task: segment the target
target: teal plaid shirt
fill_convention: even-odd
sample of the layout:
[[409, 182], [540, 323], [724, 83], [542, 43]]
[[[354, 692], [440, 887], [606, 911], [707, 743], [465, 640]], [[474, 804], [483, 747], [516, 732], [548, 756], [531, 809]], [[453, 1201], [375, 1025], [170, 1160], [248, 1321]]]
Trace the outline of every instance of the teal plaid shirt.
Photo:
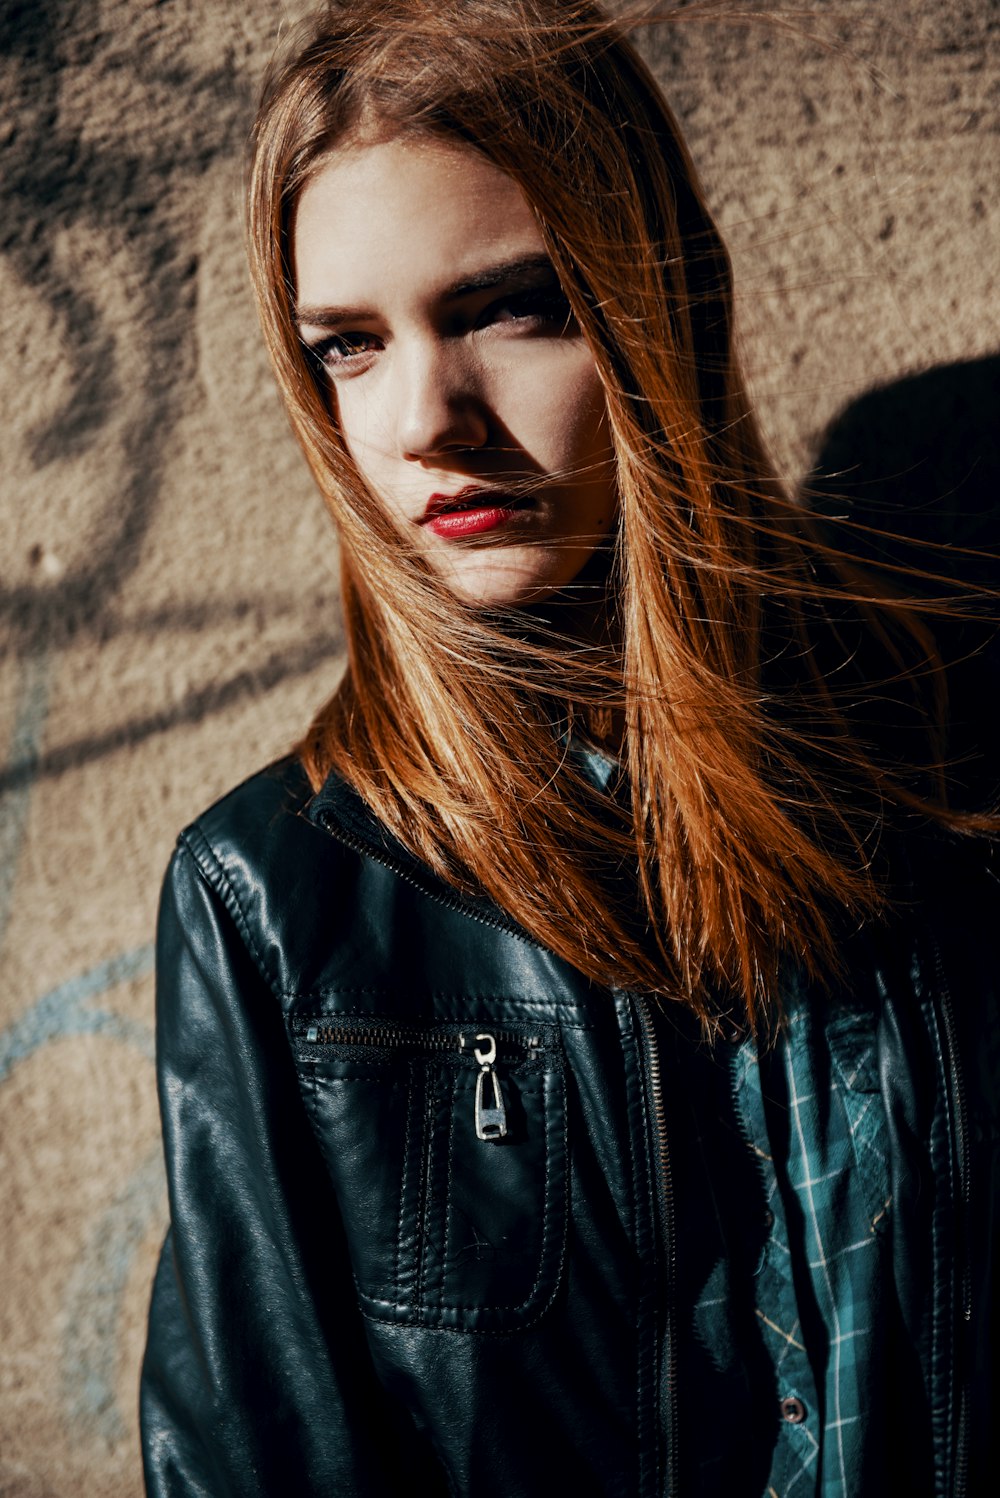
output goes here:
[[887, 1360], [894, 1335], [892, 1280], [887, 1242], [891, 1200], [873, 1010], [864, 1005], [833, 1007], [825, 1016], [793, 998], [784, 1032], [760, 1055], [751, 1041], [704, 1048], [688, 1037], [675, 1037], [671, 1141], [677, 1190], [679, 1282], [678, 1305], [681, 1491], [692, 1495], [849, 1498], [886, 1491], [896, 1441], [906, 1439], [887, 1385]]
[[[667, 1073], [667, 1102], [677, 1237], [676, 1325], [680, 1491], [688, 1498], [858, 1498], [894, 1490], [922, 1498], [934, 1466], [921, 1425], [912, 1362], [900, 1340], [888, 1241], [892, 1208], [884, 1107], [878, 1080], [875, 991], [818, 1007], [791, 982], [783, 1000], [786, 1024], [774, 1042], [759, 1053], [753, 1042], [702, 1044], [689, 1016], [665, 1013], [658, 1027]], [[607, 755], [578, 743], [573, 750], [596, 785], [606, 788], [617, 766]]]

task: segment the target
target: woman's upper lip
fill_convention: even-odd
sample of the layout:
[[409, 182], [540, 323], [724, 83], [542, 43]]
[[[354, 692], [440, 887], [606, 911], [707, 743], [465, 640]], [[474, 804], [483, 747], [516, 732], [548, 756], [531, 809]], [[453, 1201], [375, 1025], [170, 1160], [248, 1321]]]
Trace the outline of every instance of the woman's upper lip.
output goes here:
[[477, 485], [468, 485], [452, 494], [436, 493], [432, 494], [418, 523], [422, 524], [458, 506], [471, 506], [477, 500], [482, 508], [494, 507], [503, 508], [515, 503], [517, 496], [503, 489]]

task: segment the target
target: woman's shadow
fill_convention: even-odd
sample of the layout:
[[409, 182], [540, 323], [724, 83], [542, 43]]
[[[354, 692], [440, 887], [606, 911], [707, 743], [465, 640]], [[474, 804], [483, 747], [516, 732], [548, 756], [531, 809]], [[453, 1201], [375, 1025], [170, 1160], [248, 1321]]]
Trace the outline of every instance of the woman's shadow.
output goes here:
[[1000, 608], [1000, 355], [936, 368], [870, 391], [849, 405], [827, 429], [805, 491], [809, 506], [827, 519], [837, 544], [865, 561], [902, 567], [925, 575], [918, 583], [902, 583], [906, 592], [932, 600], [966, 598], [960, 614], [931, 620], [938, 647], [948, 667], [951, 779], [956, 800], [975, 805], [994, 793], [1000, 774], [1000, 654], [996, 622]]

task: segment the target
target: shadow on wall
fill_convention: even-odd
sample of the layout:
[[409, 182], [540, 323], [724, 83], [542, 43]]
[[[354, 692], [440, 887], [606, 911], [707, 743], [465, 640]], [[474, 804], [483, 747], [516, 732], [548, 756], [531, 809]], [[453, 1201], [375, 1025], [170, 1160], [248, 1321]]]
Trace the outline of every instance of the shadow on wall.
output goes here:
[[56, 776], [100, 759], [123, 748], [133, 748], [145, 740], [181, 726], [197, 724], [239, 702], [265, 694], [280, 683], [308, 675], [320, 665], [336, 658], [342, 648], [340, 633], [328, 629], [315, 638], [275, 652], [252, 667], [188, 691], [179, 703], [120, 723], [44, 752], [13, 753], [7, 766], [0, 767], [0, 793], [23, 792], [41, 777]]
[[[926, 577], [906, 591], [930, 599], [963, 599], [962, 617], [940, 617], [934, 625], [938, 646], [949, 667], [950, 757], [964, 766], [952, 775], [958, 797], [977, 800], [994, 790], [1000, 778], [1000, 731], [994, 706], [1000, 695], [1000, 651], [996, 626], [1000, 573], [1000, 355], [936, 368], [872, 391], [850, 404], [828, 428], [806, 487], [811, 506], [830, 521], [838, 543], [861, 559], [921, 571]], [[837, 522], [848, 520], [850, 529], [837, 535]]]
[[[1000, 355], [973, 361], [935, 368], [868, 393], [852, 403], [833, 422], [824, 437], [809, 488], [820, 497], [824, 514], [844, 513], [838, 502], [847, 501], [853, 520], [895, 533], [898, 540], [916, 542], [916, 547], [897, 549], [903, 563], [925, 556], [924, 567], [970, 583], [996, 584], [997, 558], [962, 556], [945, 551], [931, 555], [919, 551], [919, 543], [996, 552], [1000, 534], [1000, 423]], [[872, 539], [871, 556], [884, 559], [887, 553]]]

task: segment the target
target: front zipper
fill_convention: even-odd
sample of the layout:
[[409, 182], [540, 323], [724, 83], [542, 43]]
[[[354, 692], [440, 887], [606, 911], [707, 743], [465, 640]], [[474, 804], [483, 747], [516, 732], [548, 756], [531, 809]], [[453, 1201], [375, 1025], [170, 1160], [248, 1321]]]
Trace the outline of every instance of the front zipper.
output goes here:
[[636, 996], [635, 1003], [641, 1026], [655, 1136], [657, 1194], [660, 1208], [660, 1232], [665, 1264], [665, 1302], [663, 1316], [663, 1364], [661, 1382], [661, 1410], [666, 1450], [666, 1475], [665, 1498], [674, 1498], [677, 1493], [678, 1448], [675, 1285], [676, 1281], [676, 1232], [672, 1172], [659, 1050], [651, 1002]]
[[[953, 1004], [939, 946], [932, 934], [931, 942], [938, 985], [947, 1059], [948, 1080], [954, 1118], [960, 1201], [962, 1216], [959, 1226], [962, 1246], [961, 1317], [963, 1328], [972, 1321], [970, 1218], [970, 1186], [971, 1166], [968, 1116]], [[961, 1346], [963, 1367], [958, 1383], [958, 1421], [955, 1452], [954, 1498], [964, 1498], [967, 1486], [969, 1452], [968, 1411], [968, 1382], [966, 1374], [967, 1350]], [[960, 1341], [956, 1330], [955, 1341]]]

